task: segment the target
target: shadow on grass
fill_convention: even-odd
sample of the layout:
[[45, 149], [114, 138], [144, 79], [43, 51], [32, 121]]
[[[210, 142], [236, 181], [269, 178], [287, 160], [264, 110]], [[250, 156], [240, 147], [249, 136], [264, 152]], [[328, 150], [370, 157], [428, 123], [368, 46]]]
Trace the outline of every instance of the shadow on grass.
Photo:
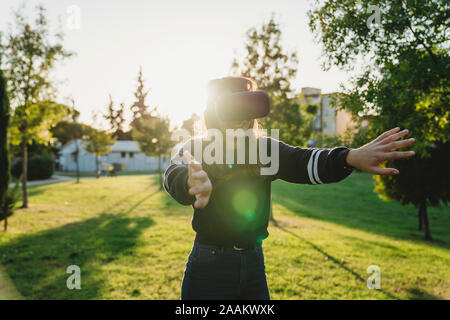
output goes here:
[[363, 173], [358, 173], [341, 182], [332, 184], [315, 186], [303, 185], [295, 185], [282, 182], [274, 183], [272, 189], [274, 203], [284, 207], [296, 215], [334, 223], [348, 227], [386, 236], [393, 238], [417, 242], [438, 247], [450, 249], [450, 211], [445, 208], [439, 212], [428, 210], [431, 223], [431, 231], [435, 240], [431, 242], [423, 240], [423, 232], [417, 231], [417, 210], [412, 205], [404, 206], [395, 201], [382, 201], [373, 191], [373, 182], [371, 176]]
[[407, 290], [408, 294], [408, 299], [415, 300], [438, 300], [443, 299], [439, 297], [434, 295], [427, 292], [422, 289], [418, 288], [411, 288]]
[[[139, 237], [144, 230], [154, 225], [154, 221], [147, 217], [128, 217], [123, 214], [114, 215], [103, 213], [96, 217], [78, 222], [68, 224], [58, 228], [21, 236], [4, 245], [0, 246], [1, 262], [17, 288], [26, 298], [35, 299], [91, 299], [100, 297], [103, 285], [109, 275], [102, 268], [114, 260], [121, 259], [133, 254], [138, 243]], [[70, 275], [66, 273], [66, 268], [70, 265], [78, 265], [81, 270], [81, 290], [68, 290], [66, 284], [67, 279]]]
[[[315, 250], [324, 256], [330, 261], [337, 265], [340, 268], [349, 273], [353, 276], [359, 281], [366, 285], [366, 279], [359, 274], [359, 273], [342, 263], [341, 262], [342, 260], [335, 257], [328, 253], [324, 250], [318, 246], [295, 233], [280, 225], [274, 220], [273, 225], [279, 229], [293, 236], [312, 247]], [[378, 290], [383, 293], [391, 299], [399, 300], [400, 298], [382, 289]]]

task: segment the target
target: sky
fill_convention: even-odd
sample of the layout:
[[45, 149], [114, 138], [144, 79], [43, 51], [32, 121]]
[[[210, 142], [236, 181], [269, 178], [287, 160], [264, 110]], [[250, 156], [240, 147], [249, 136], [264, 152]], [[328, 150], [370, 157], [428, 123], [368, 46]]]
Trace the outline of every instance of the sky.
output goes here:
[[[26, 5], [27, 13], [38, 3], [46, 6], [51, 28], [55, 30], [62, 29], [65, 35], [65, 48], [77, 54], [56, 67], [53, 77], [58, 81], [58, 96], [61, 101], [71, 98], [75, 100], [76, 107], [81, 113], [81, 121], [93, 125], [93, 112], [106, 112], [109, 93], [117, 105], [122, 101], [128, 106], [132, 103], [139, 68], [142, 67], [146, 87], [151, 90], [146, 101], [150, 106], [158, 106], [161, 113], [170, 117], [173, 125], [178, 125], [193, 113], [202, 114], [205, 106], [205, 85], [208, 80], [230, 75], [230, 66], [234, 57], [243, 56], [246, 31], [267, 21], [273, 12], [283, 32], [282, 43], [284, 49], [297, 52], [299, 59], [298, 74], [292, 86], [299, 91], [301, 87], [318, 87], [324, 92], [338, 91], [341, 83], [348, 83], [349, 76], [346, 72], [335, 69], [323, 71], [321, 67], [323, 60], [321, 46], [314, 41], [314, 37], [308, 26], [307, 12], [312, 6], [312, 0], [245, 0], [229, 0], [225, 1], [209, 0], [165, 0], [161, 1], [147, 0], [108, 1], [104, 0], [27, 0]], [[0, 30], [7, 30], [9, 23], [13, 22], [12, 9], [17, 9], [21, 2], [0, 0]], [[131, 113], [127, 109], [127, 116], [131, 118]], [[106, 124], [97, 122], [98, 127]]]

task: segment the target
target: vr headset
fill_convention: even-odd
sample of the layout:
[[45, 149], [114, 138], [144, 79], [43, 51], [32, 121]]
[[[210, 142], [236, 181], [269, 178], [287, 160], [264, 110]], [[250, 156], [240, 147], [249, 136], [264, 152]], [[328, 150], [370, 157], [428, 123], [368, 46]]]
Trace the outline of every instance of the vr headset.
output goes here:
[[244, 91], [242, 92], [237, 92], [225, 94], [219, 97], [218, 101], [216, 102], [215, 109], [216, 114], [221, 121], [240, 121], [266, 117], [270, 111], [270, 100], [268, 94], [263, 91]]

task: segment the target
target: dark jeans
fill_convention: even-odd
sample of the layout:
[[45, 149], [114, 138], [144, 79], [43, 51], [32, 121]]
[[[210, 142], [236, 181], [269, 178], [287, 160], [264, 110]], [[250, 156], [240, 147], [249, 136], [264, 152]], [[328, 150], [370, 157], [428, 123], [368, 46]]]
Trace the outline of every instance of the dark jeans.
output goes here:
[[243, 250], [238, 250], [201, 244], [195, 242], [187, 262], [182, 284], [181, 299], [186, 300], [216, 299], [235, 300], [239, 299], [270, 300], [266, 279], [263, 250], [261, 245], [253, 249]]

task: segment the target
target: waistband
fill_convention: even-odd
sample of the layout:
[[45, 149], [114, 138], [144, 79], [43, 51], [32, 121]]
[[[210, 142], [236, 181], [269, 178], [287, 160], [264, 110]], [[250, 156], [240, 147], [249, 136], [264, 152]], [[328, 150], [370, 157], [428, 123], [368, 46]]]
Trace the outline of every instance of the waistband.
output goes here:
[[195, 243], [202, 245], [224, 248], [232, 249], [240, 251], [243, 250], [249, 250], [261, 247], [261, 243], [252, 243], [236, 241], [231, 241], [233, 240], [227, 241], [222, 241], [210, 238], [197, 233], [195, 239]]

